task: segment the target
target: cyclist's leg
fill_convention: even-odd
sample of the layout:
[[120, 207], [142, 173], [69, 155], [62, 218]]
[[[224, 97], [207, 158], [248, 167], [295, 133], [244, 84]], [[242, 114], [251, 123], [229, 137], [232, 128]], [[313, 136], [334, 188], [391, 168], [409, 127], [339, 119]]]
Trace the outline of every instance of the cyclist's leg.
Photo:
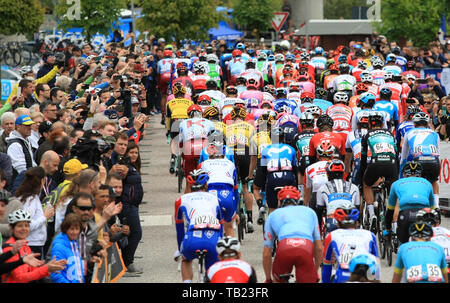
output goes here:
[[232, 186], [227, 184], [208, 184], [208, 192], [216, 193], [218, 198], [220, 207], [222, 208], [225, 221], [223, 225], [225, 235], [235, 237], [235, 234], [233, 226], [232, 221], [236, 214], [237, 204]]
[[296, 239], [300, 244], [296, 249], [295, 268], [296, 266], [296, 283], [316, 283], [318, 279], [318, 275], [316, 269], [314, 261], [314, 244], [310, 240], [304, 239]]
[[439, 187], [438, 180], [440, 172], [440, 162], [437, 158], [433, 160], [427, 160], [421, 161], [419, 160], [422, 166], [422, 177], [426, 179], [431, 183], [433, 187], [434, 199], [434, 206], [438, 208], [439, 206]]
[[372, 163], [368, 165], [362, 180], [363, 184], [363, 188], [364, 198], [366, 202], [370, 217], [372, 218], [375, 216], [373, 203], [374, 205], [374, 196], [373, 192], [372, 187], [379, 178], [379, 177], [383, 175], [380, 171], [380, 167], [379, 167], [378, 163]]
[[198, 231], [188, 231], [185, 236], [181, 245], [180, 250], [181, 255], [182, 253], [182, 258], [181, 271], [182, 281], [188, 281], [192, 282], [193, 278], [192, 262], [195, 258], [195, 253], [196, 247], [197, 237], [193, 237], [193, 233]]
[[244, 199], [247, 215], [247, 221], [253, 223], [252, 216], [253, 195], [249, 192], [248, 187], [248, 183], [244, 182], [244, 181], [249, 174], [250, 160], [250, 156], [248, 155], [238, 155], [235, 157], [236, 161], [236, 166], [238, 166], [239, 178], [242, 183], [242, 188]]
[[400, 211], [398, 221], [397, 233], [397, 237], [399, 242], [399, 244], [405, 243], [409, 241], [409, 228], [410, 224], [416, 222], [416, 216], [417, 212], [421, 209], [408, 209]]
[[292, 251], [294, 250], [292, 246], [286, 245], [286, 241], [291, 239], [284, 239], [279, 241], [277, 245], [276, 252], [273, 262], [272, 267], [272, 274], [275, 283], [285, 283], [288, 282], [280, 278], [280, 275], [287, 274], [291, 273], [295, 262]]

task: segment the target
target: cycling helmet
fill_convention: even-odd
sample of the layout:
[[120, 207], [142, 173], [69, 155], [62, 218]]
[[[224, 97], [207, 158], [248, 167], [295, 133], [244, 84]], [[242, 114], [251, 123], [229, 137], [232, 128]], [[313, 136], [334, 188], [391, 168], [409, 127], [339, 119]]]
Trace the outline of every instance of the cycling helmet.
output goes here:
[[416, 114], [421, 112], [421, 110], [418, 106], [412, 105], [411, 105], [407, 107], [407, 109], [406, 113], [409, 118], [411, 118]]
[[353, 226], [359, 218], [359, 212], [355, 205], [348, 201], [345, 201], [336, 209], [333, 215], [334, 219], [339, 222], [339, 225], [344, 226]]
[[208, 91], [209, 90], [217, 90], [218, 86], [216, 81], [212, 79], [208, 79], [210, 80], [207, 80], [205, 84]]
[[263, 61], [267, 60], [268, 57], [266, 53], [262, 51], [258, 54], [258, 61]]
[[183, 94], [183, 96], [186, 92], [186, 89], [184, 85], [180, 82], [176, 82], [176, 84], [175, 82], [172, 88], [172, 93], [175, 95], [179, 94]]
[[433, 231], [432, 226], [428, 223], [421, 221], [415, 223], [410, 225], [409, 229], [409, 233], [410, 237], [415, 237], [428, 238], [433, 236]]
[[302, 126], [303, 127], [314, 127], [314, 117], [311, 113], [305, 112], [304, 114], [303, 112], [299, 119], [300, 123]]
[[395, 46], [391, 48], [391, 52], [395, 55], [400, 55], [401, 51], [401, 48], [399, 46]]
[[276, 54], [275, 57], [275, 62], [284, 62], [285, 60], [285, 58], [283, 54]]
[[421, 175], [423, 169], [421, 163], [416, 161], [408, 161], [404, 166], [402, 170], [403, 176], [407, 177], [417, 175]]
[[317, 155], [320, 157], [333, 157], [335, 154], [336, 150], [335, 146], [331, 144], [328, 142], [322, 142], [316, 149]]
[[269, 60], [267, 61], [272, 61], [270, 62], [275, 61], [275, 55], [273, 54], [269, 54], [267, 59]]
[[236, 49], [232, 51], [232, 56], [235, 57], [240, 57], [242, 55], [242, 51], [238, 49]]
[[349, 65], [345, 63], [342, 63], [338, 65], [340, 74], [348, 74], [350, 71], [350, 67]]
[[384, 79], [385, 81], [390, 80], [392, 81], [394, 77], [394, 73], [391, 71], [386, 71], [384, 77]]
[[389, 101], [391, 99], [392, 95], [392, 91], [391, 89], [387, 87], [384, 87], [380, 89], [380, 98], [384, 100], [388, 100]]
[[368, 128], [369, 126], [369, 116], [370, 112], [365, 110], [363, 110], [358, 112], [358, 125], [361, 129], [361, 127]]
[[345, 169], [345, 165], [344, 162], [338, 159], [336, 159], [329, 162], [326, 168], [326, 170], [328, 177], [329, 180], [336, 179], [342, 179], [344, 174]]
[[369, 91], [368, 90], [368, 88], [366, 84], [362, 83], [358, 83], [355, 87], [355, 90], [357, 94], [361, 94], [361, 93]]
[[226, 258], [236, 256], [240, 251], [240, 242], [236, 238], [228, 236], [225, 236], [225, 237], [218, 240], [216, 247], [218, 255]]
[[416, 221], [422, 221], [430, 224], [433, 226], [435, 226], [441, 222], [440, 213], [440, 212], [435, 209], [428, 208], [424, 208], [419, 211], [416, 215]]
[[295, 62], [296, 58], [295, 57], [292, 53], [287, 53], [285, 59], [286, 57], [286, 61], [293, 62]]
[[240, 76], [236, 78], [236, 85], [242, 85], [246, 86], [247, 82], [247, 79], [245, 77], [241, 76]]
[[206, 108], [202, 114], [203, 118], [210, 119], [218, 119], [219, 115], [219, 111], [216, 107], [212, 106], [207, 108]]
[[343, 64], [347, 64], [347, 56], [345, 54], [341, 54], [338, 58], [338, 63]]
[[244, 120], [246, 119], [247, 113], [245, 109], [243, 108], [234, 108], [231, 112], [230, 116], [232, 120], [235, 120], [236, 118], [240, 118]]
[[396, 59], [396, 55], [391, 53], [392, 54], [388, 54], [386, 57], [386, 63], [390, 62], [394, 62], [395, 64], [397, 57]]
[[361, 78], [361, 82], [365, 83], [367, 82], [371, 83], [373, 82], [373, 78], [371, 74], [368, 72], [362, 72], [360, 76]]
[[9, 201], [9, 193], [5, 190], [0, 190], [0, 201], [2, 201], [6, 203], [10, 202]]
[[23, 221], [27, 222], [31, 222], [31, 215], [26, 211], [22, 209], [19, 209], [9, 214], [8, 219], [8, 223], [10, 224], [14, 224], [18, 222], [23, 222]]
[[331, 64], [328, 69], [330, 72], [337, 73], [339, 72], [339, 68], [337, 64]]
[[310, 59], [310, 55], [306, 52], [302, 52], [300, 55], [301, 62], [302, 61], [309, 61]]
[[263, 113], [257, 120], [257, 124], [258, 128], [262, 125], [266, 125], [267, 128], [269, 128], [273, 125], [275, 124], [275, 120], [273, 116], [269, 113]]
[[370, 61], [373, 65], [373, 61], [374, 62], [378, 60], [381, 60], [379, 56], [375, 55], [373, 55], [372, 57], [371, 55]]
[[201, 116], [202, 112], [202, 107], [201, 109], [200, 105], [194, 104], [192, 105], [188, 108], [187, 113], [190, 118], [192, 118], [196, 112], [199, 112]]
[[214, 54], [209, 54], [206, 56], [206, 60], [208, 63], [212, 63], [217, 64], [219, 61], [218, 57]]
[[207, 54], [207, 53], [203, 51], [201, 52], [200, 52], [198, 56], [200, 61], [206, 62]]
[[374, 105], [376, 101], [376, 97], [371, 93], [367, 92], [363, 93], [362, 93], [359, 98], [359, 102], [364, 104], [364, 106], [372, 108]]
[[297, 205], [299, 200], [301, 196], [301, 194], [297, 187], [291, 186], [285, 186], [278, 192], [277, 197], [280, 202], [281, 207], [283, 207], [287, 204], [291, 203], [292, 204]]
[[187, 64], [184, 62], [179, 62], [176, 66], [177, 72], [181, 73], [185, 73], [187, 70]]
[[415, 124], [428, 125], [430, 118], [427, 114], [423, 112], [415, 113], [412, 119], [413, 123]]
[[196, 169], [192, 171], [191, 171], [187, 178], [186, 178], [188, 183], [192, 185], [192, 189], [195, 190], [201, 189], [202, 187], [206, 185], [209, 179], [209, 176], [207, 172], [202, 170], [203, 169]]
[[276, 88], [276, 97], [287, 96], [287, 89], [282, 87], [278, 87], [280, 88]]
[[259, 88], [260, 84], [260, 83], [257, 79], [253, 78], [251, 78], [247, 80], [247, 88], [252, 88], [256, 90]]
[[229, 95], [237, 95], [238, 92], [235, 86], [231, 85], [230, 85], [226, 87], [226, 94]]
[[311, 92], [305, 91], [301, 93], [300, 98], [303, 104], [304, 103], [312, 103], [314, 99], [314, 95]]
[[24, 66], [20, 68], [19, 72], [22, 77], [27, 74], [32, 73], [33, 71], [31, 66]]
[[357, 65], [357, 67], [364, 70], [367, 69], [368, 65], [367, 62], [363, 61], [359, 61]]
[[376, 59], [376, 60], [372, 62], [372, 66], [375, 68], [382, 68], [384, 66], [384, 62], [380, 59]]
[[163, 57], [167, 58], [171, 58], [173, 56], [173, 52], [169, 49], [167, 49], [163, 51]]
[[317, 89], [316, 87], [315, 93], [315, 97], [319, 99], [325, 99], [327, 95], [327, 91], [323, 88], [322, 87], [318, 87]]
[[236, 49], [243, 50], [245, 50], [245, 45], [243, 43], [239, 43], [236, 45]]
[[246, 107], [247, 103], [246, 101], [240, 98], [236, 98], [234, 103], [234, 107]]
[[205, 73], [205, 67], [200, 61], [196, 61], [193, 65], [193, 67], [194, 73], [198, 74], [202, 74]]
[[298, 82], [291, 82], [289, 85], [289, 92], [300, 92], [301, 90], [301, 84]]
[[348, 97], [347, 93], [338, 91], [338, 92], [335, 93], [333, 97], [333, 100], [335, 104], [337, 103], [341, 103], [348, 104]]
[[357, 274], [361, 276], [365, 276], [369, 280], [374, 280], [379, 269], [378, 261], [374, 255], [367, 253], [363, 253], [352, 257], [349, 263], [349, 271], [354, 274]]
[[211, 102], [211, 97], [205, 94], [206, 95], [202, 95], [198, 97], [197, 104], [199, 105], [208, 106], [206, 105], [211, 105], [212, 101]]
[[319, 54], [319, 55], [323, 54], [324, 51], [322, 47], [319, 46], [314, 49], [315, 54]]
[[313, 114], [314, 118], [319, 117], [322, 113], [322, 111], [320, 107], [316, 105], [311, 105], [305, 109], [305, 113]]
[[319, 129], [319, 130], [327, 126], [332, 129], [334, 124], [334, 123], [333, 119], [329, 116], [325, 114], [320, 116], [319, 117], [316, 124]]
[[378, 111], [371, 111], [369, 115], [369, 125], [372, 126], [382, 125], [384, 120], [384, 114]]
[[265, 108], [273, 110], [274, 109], [274, 105], [272, 101], [268, 99], [264, 99], [261, 103], [259, 108], [262, 109], [263, 109], [265, 105], [266, 106]]
[[245, 64], [247, 68], [255, 68], [256, 66], [256, 62], [254, 60], [250, 59], [248, 59], [248, 60]]

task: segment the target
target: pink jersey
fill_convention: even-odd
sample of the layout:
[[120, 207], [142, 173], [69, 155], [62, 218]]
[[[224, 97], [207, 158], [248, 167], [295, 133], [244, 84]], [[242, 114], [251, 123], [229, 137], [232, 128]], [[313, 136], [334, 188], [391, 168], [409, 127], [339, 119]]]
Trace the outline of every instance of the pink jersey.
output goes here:
[[287, 113], [285, 113], [277, 120], [276, 125], [276, 127], [281, 127], [288, 123], [290, 123], [294, 125], [299, 129], [300, 124], [299, 117], [298, 117], [295, 115]]
[[379, 85], [380, 85], [384, 84], [385, 80], [384, 79], [385, 74], [385, 70], [373, 70], [371, 73], [373, 79], [373, 83]]
[[[192, 101], [191, 95], [187, 93], [186, 93], [184, 97], [184, 98]], [[175, 96], [172, 94], [168, 96], [167, 101], [171, 101], [171, 100], [175, 99]]]
[[315, 84], [311, 82], [307, 81], [303, 81], [302, 83], [301, 81], [302, 92], [309, 92], [313, 94], [314, 96], [315, 92]]
[[247, 91], [243, 91], [240, 95], [239, 98], [245, 100], [255, 98], [259, 101], [260, 104], [263, 101], [264, 97], [263, 93], [261, 91], [253, 90], [245, 90]]

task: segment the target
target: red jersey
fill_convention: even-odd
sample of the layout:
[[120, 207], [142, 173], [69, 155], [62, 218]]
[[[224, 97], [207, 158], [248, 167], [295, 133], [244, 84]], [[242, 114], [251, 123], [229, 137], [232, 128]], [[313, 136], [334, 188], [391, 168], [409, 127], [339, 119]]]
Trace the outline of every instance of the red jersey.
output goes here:
[[316, 133], [311, 139], [309, 145], [309, 156], [312, 157], [316, 157], [316, 150], [319, 145], [323, 142], [326, 141], [330, 142], [330, 144], [336, 147], [336, 151], [339, 152], [340, 156], [344, 156], [345, 154], [345, 144], [346, 134], [336, 133], [327, 131], [325, 132]]
[[229, 259], [217, 262], [210, 267], [207, 272], [207, 279], [212, 283], [256, 283], [256, 275], [255, 271], [252, 266], [248, 263], [242, 260], [236, 259]]
[[332, 118], [334, 122], [333, 129], [334, 132], [347, 132], [347, 133], [351, 131], [351, 124], [353, 113], [353, 112], [352, 108], [346, 105], [342, 104], [336, 104], [327, 108], [326, 114]]
[[195, 74], [191, 76], [191, 79], [193, 83], [193, 86], [194, 90], [205, 90], [207, 89], [206, 84], [207, 80], [211, 79], [210, 78], [210, 76], [206, 74], [199, 74], [195, 75]]

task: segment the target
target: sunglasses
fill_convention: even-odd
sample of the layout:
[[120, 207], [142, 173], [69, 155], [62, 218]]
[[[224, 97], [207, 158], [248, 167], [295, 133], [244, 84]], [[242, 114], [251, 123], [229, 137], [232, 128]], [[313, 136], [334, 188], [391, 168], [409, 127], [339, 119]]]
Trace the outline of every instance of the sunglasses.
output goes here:
[[432, 104], [432, 102], [431, 101], [428, 101], [424, 102], [424, 104]]
[[82, 211], [91, 211], [93, 208], [93, 206], [81, 206], [75, 205], [76, 207]]

